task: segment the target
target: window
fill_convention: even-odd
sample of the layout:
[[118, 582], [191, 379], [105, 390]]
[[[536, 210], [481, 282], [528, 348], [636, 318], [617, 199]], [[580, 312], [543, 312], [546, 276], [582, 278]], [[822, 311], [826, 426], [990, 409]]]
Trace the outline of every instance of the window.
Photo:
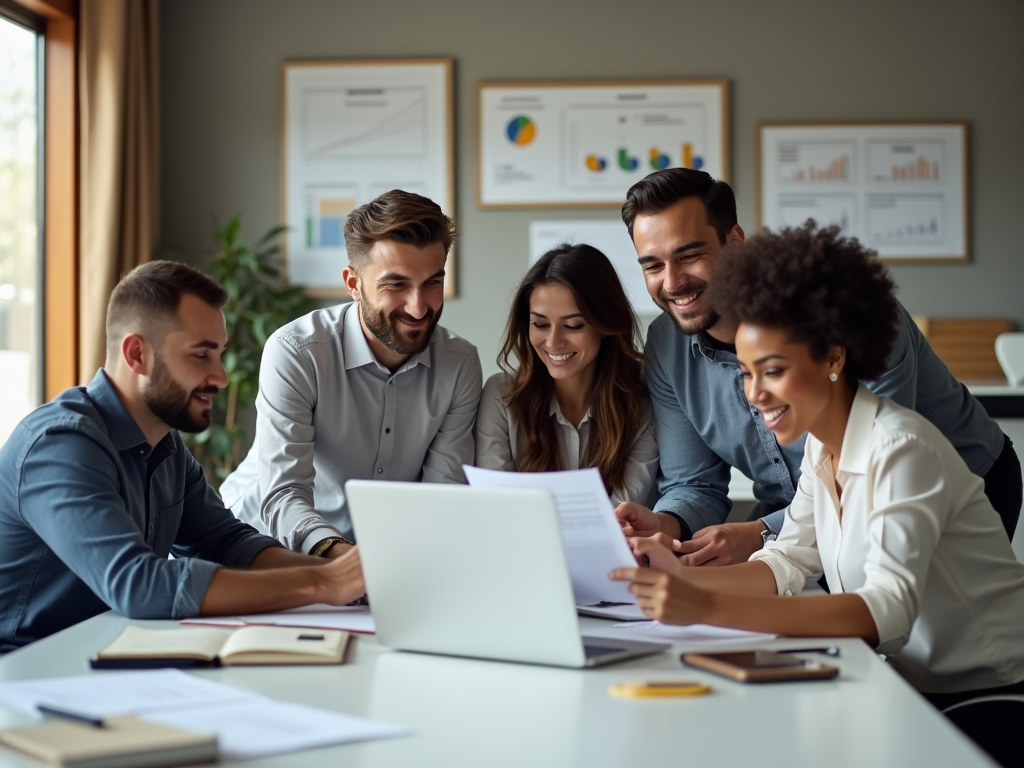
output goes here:
[[17, 423], [43, 399], [43, 358], [42, 170], [42, 74], [43, 48], [42, 26], [25, 14], [15, 19], [7, 17], [0, 8], [0, 404], [0, 445], [4, 442]]

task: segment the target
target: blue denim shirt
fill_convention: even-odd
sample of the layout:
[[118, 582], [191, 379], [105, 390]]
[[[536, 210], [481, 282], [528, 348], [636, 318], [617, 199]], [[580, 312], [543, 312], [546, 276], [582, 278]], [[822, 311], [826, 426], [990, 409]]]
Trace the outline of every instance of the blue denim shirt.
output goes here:
[[235, 519], [220, 501], [175, 430], [151, 447], [101, 369], [88, 386], [70, 389], [24, 418], [0, 451], [0, 653], [23, 646], [111, 608], [131, 618], [180, 618], [196, 615], [218, 564], [246, 567], [261, 550], [278, 543]]
[[[649, 361], [646, 369], [655, 415], [660, 458], [657, 511], [673, 512], [686, 521], [692, 531], [724, 522], [732, 506], [727, 495], [731, 466], [754, 480], [754, 497], [777, 511], [761, 519], [772, 531], [778, 533], [798, 482], [805, 438], [780, 447], [758, 411], [747, 402], [735, 353], [713, 347], [705, 335], [684, 335], [667, 314], [650, 323], [645, 351]], [[900, 306], [899, 328], [887, 371], [877, 382], [866, 382], [871, 391], [917, 411], [935, 424], [952, 443], [973, 473], [984, 477], [1001, 452], [1004, 438], [999, 427], [936, 355], [904, 307]]]

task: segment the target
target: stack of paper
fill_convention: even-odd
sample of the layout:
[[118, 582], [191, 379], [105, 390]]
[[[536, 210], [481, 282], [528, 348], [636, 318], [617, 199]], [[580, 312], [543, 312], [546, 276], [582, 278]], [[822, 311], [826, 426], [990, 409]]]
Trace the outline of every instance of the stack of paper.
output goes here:
[[217, 735], [221, 758], [244, 759], [342, 743], [407, 735], [411, 729], [291, 703], [276, 702], [261, 695], [171, 669], [150, 671], [126, 672], [0, 683], [0, 703], [31, 716], [38, 717], [37, 705], [42, 704], [99, 718], [133, 714], [157, 723]]
[[250, 625], [263, 625], [345, 630], [350, 632], [370, 634], [375, 633], [375, 626], [369, 607], [336, 607], [324, 604], [317, 604], [295, 609], [273, 613], [244, 615], [229, 617], [207, 617], [186, 619], [181, 622], [187, 624], [235, 627]]

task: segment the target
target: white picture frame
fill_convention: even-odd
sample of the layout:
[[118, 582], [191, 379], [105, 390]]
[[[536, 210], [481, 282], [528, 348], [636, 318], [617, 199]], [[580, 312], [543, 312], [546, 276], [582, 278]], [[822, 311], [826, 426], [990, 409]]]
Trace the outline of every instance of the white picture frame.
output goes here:
[[650, 173], [665, 167], [697, 167], [720, 179], [727, 179], [729, 158], [728, 127], [729, 86], [727, 80], [699, 80], [479, 83], [477, 87], [477, 206], [486, 209], [543, 208], [594, 208], [622, 206], [627, 188]]
[[778, 228], [799, 225], [811, 217], [820, 225], [838, 224], [846, 235], [856, 237], [886, 262], [928, 264], [970, 261], [968, 201], [968, 124], [961, 122], [913, 122], [909, 123], [762, 123], [758, 125], [758, 227]]
[[[282, 251], [289, 283], [305, 286], [309, 294], [323, 298], [348, 297], [340, 276], [348, 261], [340, 225], [349, 211], [396, 187], [423, 195], [437, 202], [448, 215], [454, 217], [453, 64], [450, 58], [427, 59], [284, 61], [281, 70], [281, 219], [290, 229], [284, 234]], [[455, 256], [450, 252], [446, 269], [445, 296], [455, 296]]]

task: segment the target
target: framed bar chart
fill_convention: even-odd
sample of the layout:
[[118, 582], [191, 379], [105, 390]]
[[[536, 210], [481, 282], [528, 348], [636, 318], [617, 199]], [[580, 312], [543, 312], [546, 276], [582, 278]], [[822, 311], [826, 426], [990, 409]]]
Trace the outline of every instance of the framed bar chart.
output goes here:
[[673, 166], [704, 170], [719, 179], [728, 177], [728, 80], [668, 80], [649, 82], [637, 81], [478, 83], [477, 204], [482, 208], [561, 208], [620, 207], [630, 186], [652, 172]]
[[[345, 218], [353, 209], [396, 187], [436, 201], [448, 215], [454, 216], [452, 59], [424, 60], [322, 61], [290, 61], [282, 64], [281, 161], [281, 216], [289, 227], [283, 249], [290, 283], [305, 286], [311, 294], [328, 298], [348, 296], [341, 282], [341, 271], [348, 263], [342, 229]], [[455, 295], [455, 255], [450, 253], [446, 269], [445, 296]]]
[[923, 123], [863, 124], [791, 124], [765, 123], [758, 125], [758, 225], [774, 229], [800, 225], [812, 218], [819, 225], [838, 225], [844, 233], [857, 238], [887, 262], [920, 263], [969, 261], [967, 124], [958, 122]]

